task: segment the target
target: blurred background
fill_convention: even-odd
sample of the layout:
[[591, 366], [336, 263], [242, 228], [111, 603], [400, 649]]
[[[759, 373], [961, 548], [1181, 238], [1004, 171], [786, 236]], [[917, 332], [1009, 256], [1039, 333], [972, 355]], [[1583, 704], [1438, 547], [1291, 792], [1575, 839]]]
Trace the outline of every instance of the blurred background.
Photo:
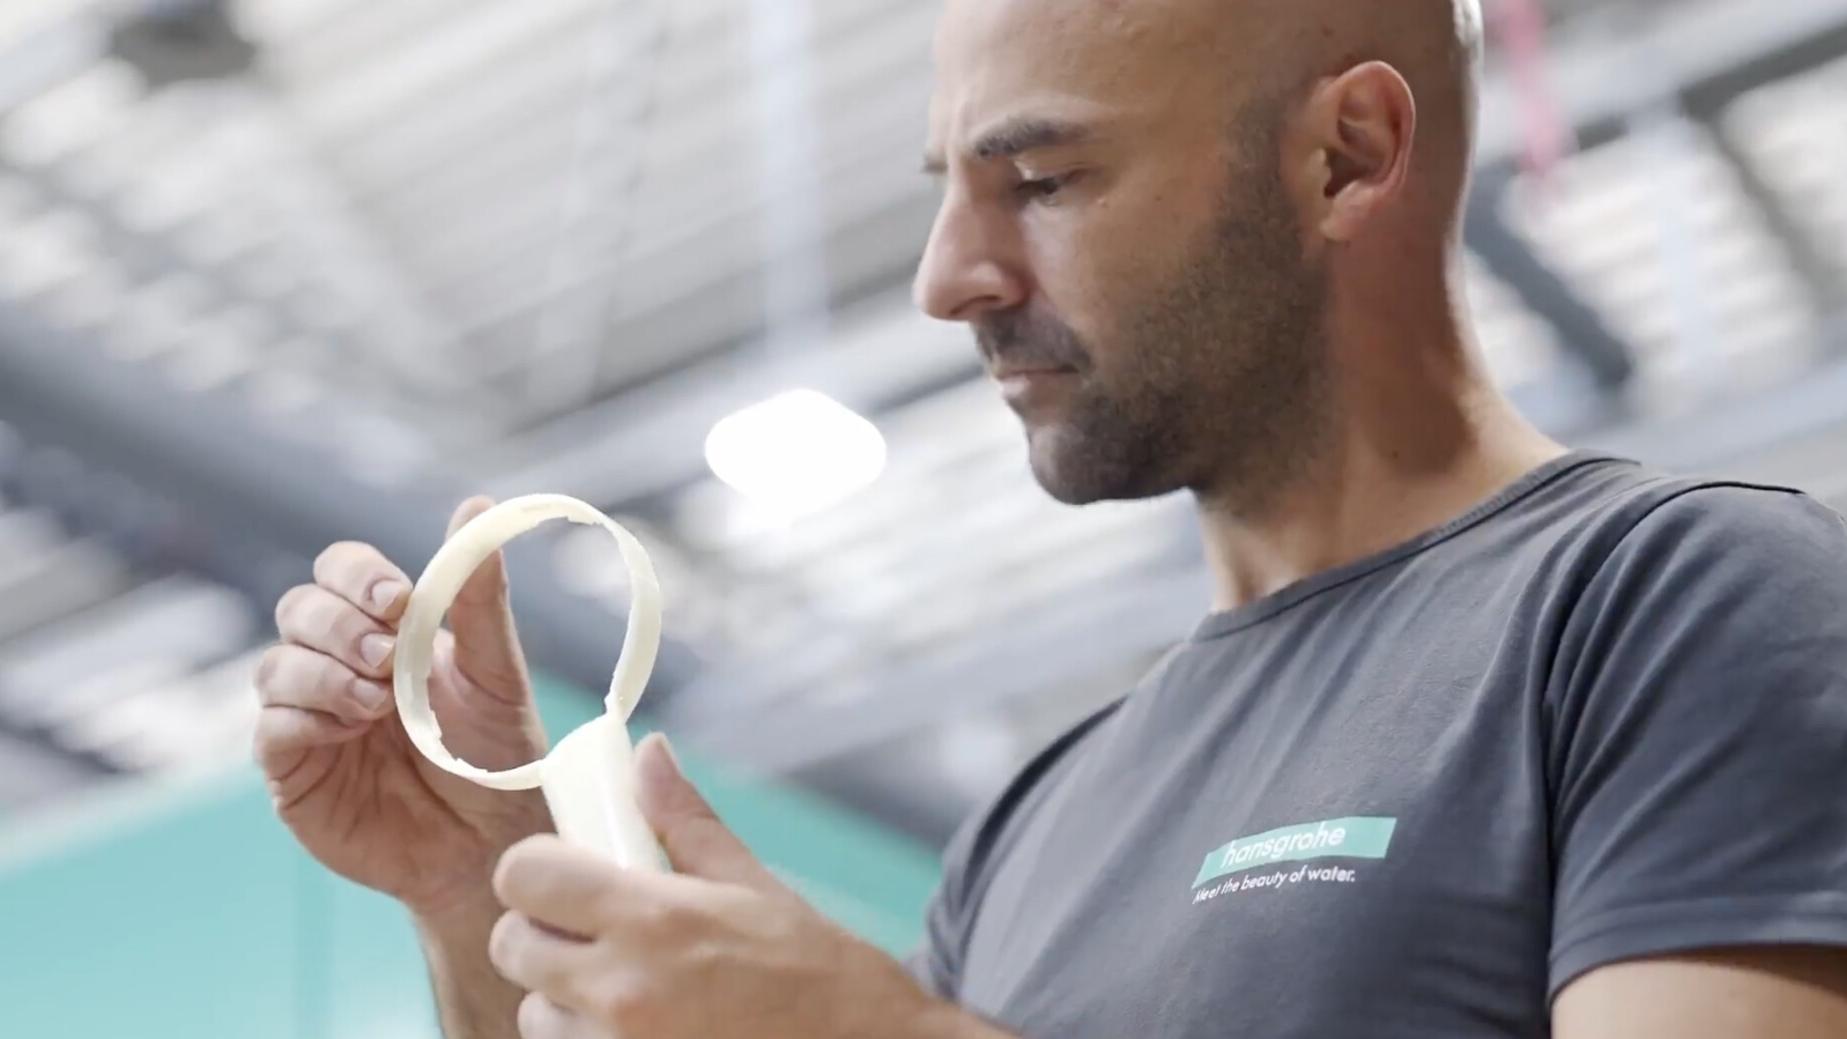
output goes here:
[[[393, 907], [331, 880], [291, 849], [247, 760], [253, 660], [271, 636], [271, 605], [330, 541], [366, 539], [418, 573], [461, 497], [551, 491], [587, 498], [643, 535], [666, 587], [669, 643], [644, 706], [650, 724], [670, 729], [740, 830], [831, 912], [894, 950], [915, 939], [938, 847], [959, 819], [1060, 728], [1128, 687], [1203, 611], [1206, 584], [1184, 500], [1065, 510], [1031, 483], [1016, 423], [983, 379], [967, 334], [914, 314], [907, 292], [937, 198], [918, 168], [936, 3], [911, 0], [0, 0], [0, 1032], [25, 1036], [433, 1037], [415, 945]], [[1489, 0], [1493, 37], [1469, 238], [1471, 298], [1496, 377], [1549, 433], [1658, 464], [1791, 483], [1847, 506], [1847, 0]], [[512, 550], [516, 606], [555, 729], [593, 713], [618, 646], [626, 594], [619, 556], [599, 533], [543, 529]]]

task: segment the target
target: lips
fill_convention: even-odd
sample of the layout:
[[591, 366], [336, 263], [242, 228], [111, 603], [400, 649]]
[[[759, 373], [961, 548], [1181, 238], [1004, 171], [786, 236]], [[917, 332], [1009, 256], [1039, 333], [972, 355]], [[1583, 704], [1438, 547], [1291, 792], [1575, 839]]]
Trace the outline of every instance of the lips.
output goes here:
[[1003, 397], [1014, 410], [1024, 415], [1051, 407], [1066, 396], [1071, 379], [1076, 376], [1075, 370], [1067, 368], [1037, 368], [1008, 366], [994, 370], [994, 377], [1001, 390]]
[[994, 380], [1002, 382], [1016, 379], [1074, 374], [1076, 370], [1067, 366], [1041, 365], [1003, 364], [992, 369], [990, 375]]

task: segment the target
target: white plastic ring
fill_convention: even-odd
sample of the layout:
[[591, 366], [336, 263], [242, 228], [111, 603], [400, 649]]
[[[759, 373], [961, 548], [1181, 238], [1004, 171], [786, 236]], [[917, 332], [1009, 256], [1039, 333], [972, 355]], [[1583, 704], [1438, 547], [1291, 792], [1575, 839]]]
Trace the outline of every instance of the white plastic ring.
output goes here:
[[[643, 692], [657, 659], [661, 634], [661, 594], [655, 571], [643, 545], [630, 533], [588, 503], [563, 495], [533, 495], [503, 502], [478, 515], [446, 541], [415, 584], [399, 627], [394, 669], [394, 691], [400, 716], [413, 744], [430, 761], [446, 771], [485, 787], [502, 790], [544, 789], [562, 836], [605, 848], [628, 866], [654, 866], [659, 853], [630, 796], [627, 720]], [[601, 527], [616, 540], [629, 575], [630, 602], [625, 637], [605, 701], [606, 714], [565, 737], [544, 759], [505, 771], [489, 771], [457, 758], [443, 743], [440, 724], [431, 707], [427, 686], [438, 628], [463, 585], [490, 556], [507, 542], [552, 518]]]

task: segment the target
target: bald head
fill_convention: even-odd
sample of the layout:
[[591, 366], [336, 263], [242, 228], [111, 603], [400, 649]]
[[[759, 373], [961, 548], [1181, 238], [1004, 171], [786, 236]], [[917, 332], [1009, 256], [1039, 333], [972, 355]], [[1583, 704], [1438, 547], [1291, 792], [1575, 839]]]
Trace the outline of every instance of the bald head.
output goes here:
[[1200, 122], [1229, 125], [1252, 105], [1283, 106], [1300, 103], [1315, 86], [1371, 61], [1388, 65], [1403, 78], [1416, 102], [1423, 164], [1438, 181], [1453, 182], [1457, 191], [1472, 147], [1476, 78], [1483, 41], [1480, 0], [950, 0], [937, 43], [939, 77], [933, 115], [935, 152], [950, 146], [958, 116], [972, 123], [980, 110], [1061, 98], [1067, 103], [1191, 114], [1194, 130]]

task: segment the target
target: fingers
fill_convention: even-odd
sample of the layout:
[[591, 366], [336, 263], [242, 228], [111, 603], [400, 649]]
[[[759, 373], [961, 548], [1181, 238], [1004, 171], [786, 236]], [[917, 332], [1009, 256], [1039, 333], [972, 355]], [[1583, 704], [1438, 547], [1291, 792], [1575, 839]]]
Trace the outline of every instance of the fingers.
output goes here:
[[319, 585], [302, 585], [290, 590], [278, 602], [275, 620], [282, 640], [323, 654], [343, 664], [354, 672], [371, 678], [382, 679], [389, 675], [395, 641], [392, 632], [373, 616], [329, 589]]
[[637, 800], [674, 868], [681, 873], [767, 892], [785, 889], [719, 818], [714, 810], [683, 774], [667, 740], [657, 733], [646, 738], [636, 751]]
[[674, 925], [705, 912], [722, 911], [739, 903], [737, 896], [754, 897], [734, 886], [718, 885], [697, 877], [625, 871], [598, 853], [568, 843], [549, 833], [522, 840], [502, 856], [493, 879], [493, 889], [503, 905], [543, 926], [567, 934], [584, 935], [635, 934]]
[[315, 584], [298, 586], [280, 598], [274, 615], [282, 642], [264, 653], [253, 682], [262, 705], [253, 742], [253, 756], [272, 778], [288, 772], [305, 752], [355, 739], [391, 710], [391, 691], [383, 680], [389, 673], [393, 646], [389, 626], [401, 613], [410, 582], [372, 547], [349, 542], [330, 546], [314, 563]]
[[517, 1020], [521, 1039], [611, 1039], [584, 1018], [559, 1006], [541, 993], [530, 992], [519, 1006]]
[[[467, 607], [484, 608], [498, 606], [506, 600], [508, 587], [503, 553], [496, 551], [488, 556], [458, 591], [455, 603]], [[490, 509], [495, 504], [493, 499], [485, 496], [476, 496], [465, 501], [458, 506], [451, 518], [445, 540], [452, 538], [471, 520]]]
[[578, 977], [585, 973], [593, 948], [588, 942], [542, 928], [520, 912], [508, 912], [497, 921], [490, 935], [488, 951], [490, 961], [503, 977], [524, 989], [545, 992], [576, 1002], [573, 996]]
[[315, 583], [350, 603], [381, 623], [392, 624], [401, 616], [411, 588], [410, 579], [373, 546], [354, 542], [342, 542], [330, 546], [316, 559], [313, 569]]
[[288, 771], [308, 751], [349, 741], [367, 732], [368, 725], [345, 722], [327, 713], [286, 706], [270, 706], [262, 709], [258, 715], [253, 746], [253, 756], [266, 775], [275, 778]]
[[[524, 696], [527, 685], [526, 670], [511, 610], [504, 556], [496, 550], [479, 566], [458, 592], [447, 618], [455, 636], [457, 669], [483, 689], [510, 697]], [[493, 499], [478, 495], [462, 503], [451, 518], [449, 532], [451, 537], [469, 521], [494, 505]]]
[[501, 857], [493, 878], [493, 889], [502, 904], [559, 931], [576, 934], [593, 934], [610, 921], [619, 905], [621, 872], [611, 861], [591, 851], [573, 846], [552, 835], [539, 835], [516, 844]]
[[264, 652], [257, 669], [256, 686], [260, 702], [265, 706], [284, 706], [327, 714], [351, 724], [366, 724], [388, 714], [393, 702], [390, 688], [382, 682], [357, 674], [335, 659], [300, 645], [280, 644]]

